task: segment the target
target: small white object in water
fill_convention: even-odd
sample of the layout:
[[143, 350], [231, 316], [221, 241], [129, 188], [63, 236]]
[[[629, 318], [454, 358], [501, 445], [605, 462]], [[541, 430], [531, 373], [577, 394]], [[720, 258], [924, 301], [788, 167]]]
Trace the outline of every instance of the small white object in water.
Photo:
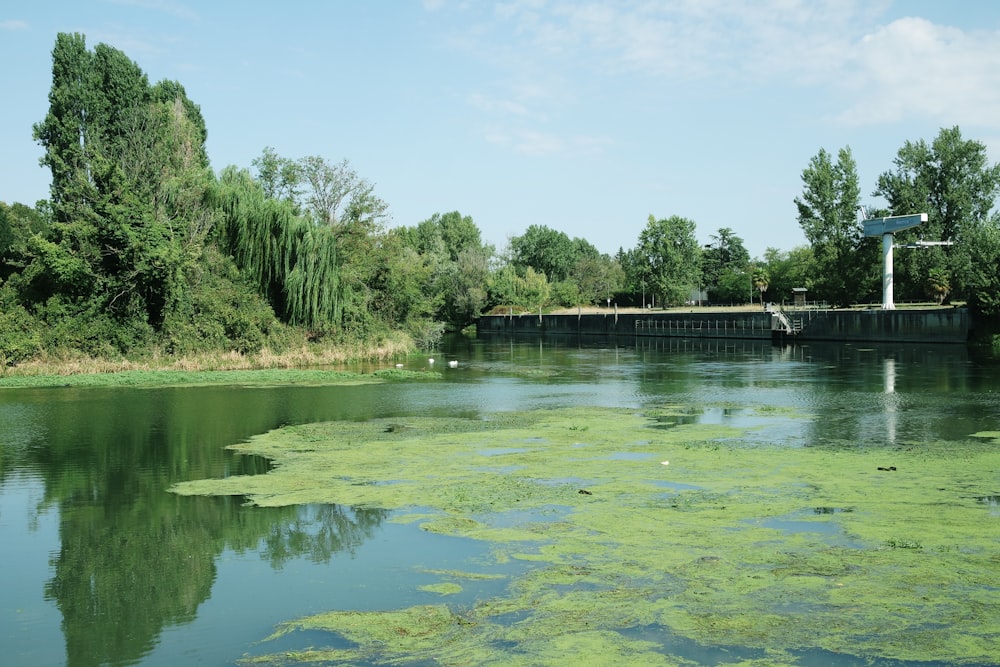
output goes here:
[[433, 358], [429, 358], [428, 361], [429, 364], [433, 364], [434, 363], [434, 359]]
[[403, 368], [404, 365], [402, 363], [398, 363], [394, 366], [397, 368]]
[[458, 366], [458, 361], [456, 360], [452, 360], [448, 362], [449, 367], [454, 368]]
[[669, 465], [669, 461], [665, 461], [667, 460], [661, 462], [661, 465], [665, 465], [663, 466]]

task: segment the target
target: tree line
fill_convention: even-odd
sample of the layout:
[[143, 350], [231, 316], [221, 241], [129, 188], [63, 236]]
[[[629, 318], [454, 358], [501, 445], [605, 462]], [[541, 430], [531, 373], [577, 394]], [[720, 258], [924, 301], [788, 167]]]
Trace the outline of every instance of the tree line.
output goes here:
[[[287, 157], [266, 146], [249, 167], [228, 166], [213, 173], [205, 148], [207, 129], [199, 108], [176, 80], [154, 83], [124, 53], [102, 43], [88, 50], [84, 35], [63, 33], [55, 41], [48, 114], [32, 128], [52, 177], [49, 199], [31, 205], [0, 203], [0, 368], [48, 352], [66, 351], [108, 357], [154, 351], [177, 355], [212, 350], [279, 350], [302, 341], [364, 339], [402, 330], [418, 347], [433, 348], [445, 331], [463, 329], [484, 312], [592, 305], [664, 306], [698, 301], [724, 304], [790, 300], [792, 287], [806, 287], [811, 298], [839, 305], [880, 300], [880, 239], [865, 237], [858, 212], [863, 203], [855, 162], [847, 146], [834, 157], [822, 148], [802, 171], [803, 192], [794, 202], [808, 244], [785, 252], [770, 247], [761, 258], [752, 258], [731, 228], [720, 228], [705, 246], [697, 241], [695, 222], [679, 216], [649, 217], [633, 248], [603, 255], [588, 240], [534, 224], [499, 250], [483, 241], [473, 218], [458, 212], [437, 213], [413, 226], [391, 227], [387, 204], [346, 159], [336, 162], [320, 156]], [[1000, 220], [994, 208], [1000, 182], [1000, 166], [988, 164], [984, 144], [963, 138], [958, 127], [942, 130], [932, 143], [907, 141], [870, 195], [884, 202], [871, 216], [927, 212], [929, 223], [897, 234], [898, 242], [953, 240], [954, 244], [897, 253], [895, 271], [897, 300], [964, 299], [981, 317], [1000, 315]]]

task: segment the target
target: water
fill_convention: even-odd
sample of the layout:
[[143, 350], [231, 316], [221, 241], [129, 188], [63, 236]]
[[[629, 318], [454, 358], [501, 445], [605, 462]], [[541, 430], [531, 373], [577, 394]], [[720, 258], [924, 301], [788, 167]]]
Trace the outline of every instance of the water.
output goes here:
[[[477, 417], [493, 411], [580, 405], [619, 407], [687, 405], [686, 413], [663, 420], [663, 428], [692, 421], [755, 427], [761, 442], [780, 442], [791, 447], [893, 447], [912, 442], [959, 439], [1000, 427], [1000, 366], [995, 359], [976, 359], [963, 347], [816, 345], [790, 348], [749, 341], [623, 340], [582, 344], [571, 339], [517, 341], [502, 339], [460, 342], [434, 356], [460, 360], [457, 369], [440, 364], [445, 382], [339, 387], [217, 387], [0, 390], [0, 662], [6, 665], [231, 665], [242, 656], [266, 650], [255, 645], [283, 621], [331, 609], [382, 610], [439, 601], [417, 587], [438, 580], [420, 568], [473, 570], [488, 546], [389, 522], [387, 512], [336, 506], [252, 508], [237, 498], [181, 498], [166, 491], [175, 481], [267, 471], [266, 460], [230, 455], [224, 447], [285, 424], [420, 415]], [[484, 579], [447, 600], [460, 606], [497, 593], [498, 582]], [[267, 644], [266, 652], [311, 644], [303, 634]], [[788, 529], [816, 527], [798, 517], [787, 517]], [[980, 499], [995, 517], [998, 495]], [[781, 419], [782, 409], [807, 416]], [[761, 409], [776, 410], [777, 417], [760, 418]]]

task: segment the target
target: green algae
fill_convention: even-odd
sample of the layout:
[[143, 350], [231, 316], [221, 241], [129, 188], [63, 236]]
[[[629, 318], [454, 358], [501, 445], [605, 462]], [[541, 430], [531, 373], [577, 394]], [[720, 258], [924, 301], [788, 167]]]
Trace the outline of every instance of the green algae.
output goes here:
[[461, 585], [453, 582], [442, 582], [435, 584], [430, 584], [418, 587], [418, 590], [427, 592], [436, 593], [443, 596], [456, 594], [462, 592], [463, 589]]
[[892, 450], [750, 446], [740, 428], [682, 423], [659, 429], [664, 414], [686, 412], [679, 406], [642, 411], [586, 408], [503, 414], [485, 420], [415, 418], [291, 426], [260, 436], [233, 448], [272, 458], [276, 467], [266, 475], [189, 482], [173, 488], [179, 494], [244, 494], [260, 505], [326, 502], [397, 510], [397, 520], [416, 522], [425, 530], [489, 541], [497, 568], [513, 559], [532, 564], [503, 594], [460, 611], [441, 606], [370, 612], [339, 611], [294, 621], [278, 630], [324, 629], [355, 644], [355, 648], [271, 660], [327, 663], [435, 661], [441, 664], [561, 664], [585, 648], [587, 664], [691, 664], [656, 636], [773, 652], [769, 658], [737, 658], [728, 664], [795, 664], [794, 652], [809, 649], [874, 658], [952, 662], [991, 662], [1000, 652], [1000, 526], [981, 500], [996, 495], [1000, 453], [992, 433], [959, 442], [918, 444]]

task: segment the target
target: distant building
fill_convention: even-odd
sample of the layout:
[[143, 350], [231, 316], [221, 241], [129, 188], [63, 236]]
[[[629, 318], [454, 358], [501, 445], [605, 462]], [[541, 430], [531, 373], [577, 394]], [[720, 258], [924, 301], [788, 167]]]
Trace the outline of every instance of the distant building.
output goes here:
[[794, 307], [799, 307], [804, 308], [806, 304], [806, 300], [807, 288], [803, 287], [792, 288], [793, 296], [793, 303]]

